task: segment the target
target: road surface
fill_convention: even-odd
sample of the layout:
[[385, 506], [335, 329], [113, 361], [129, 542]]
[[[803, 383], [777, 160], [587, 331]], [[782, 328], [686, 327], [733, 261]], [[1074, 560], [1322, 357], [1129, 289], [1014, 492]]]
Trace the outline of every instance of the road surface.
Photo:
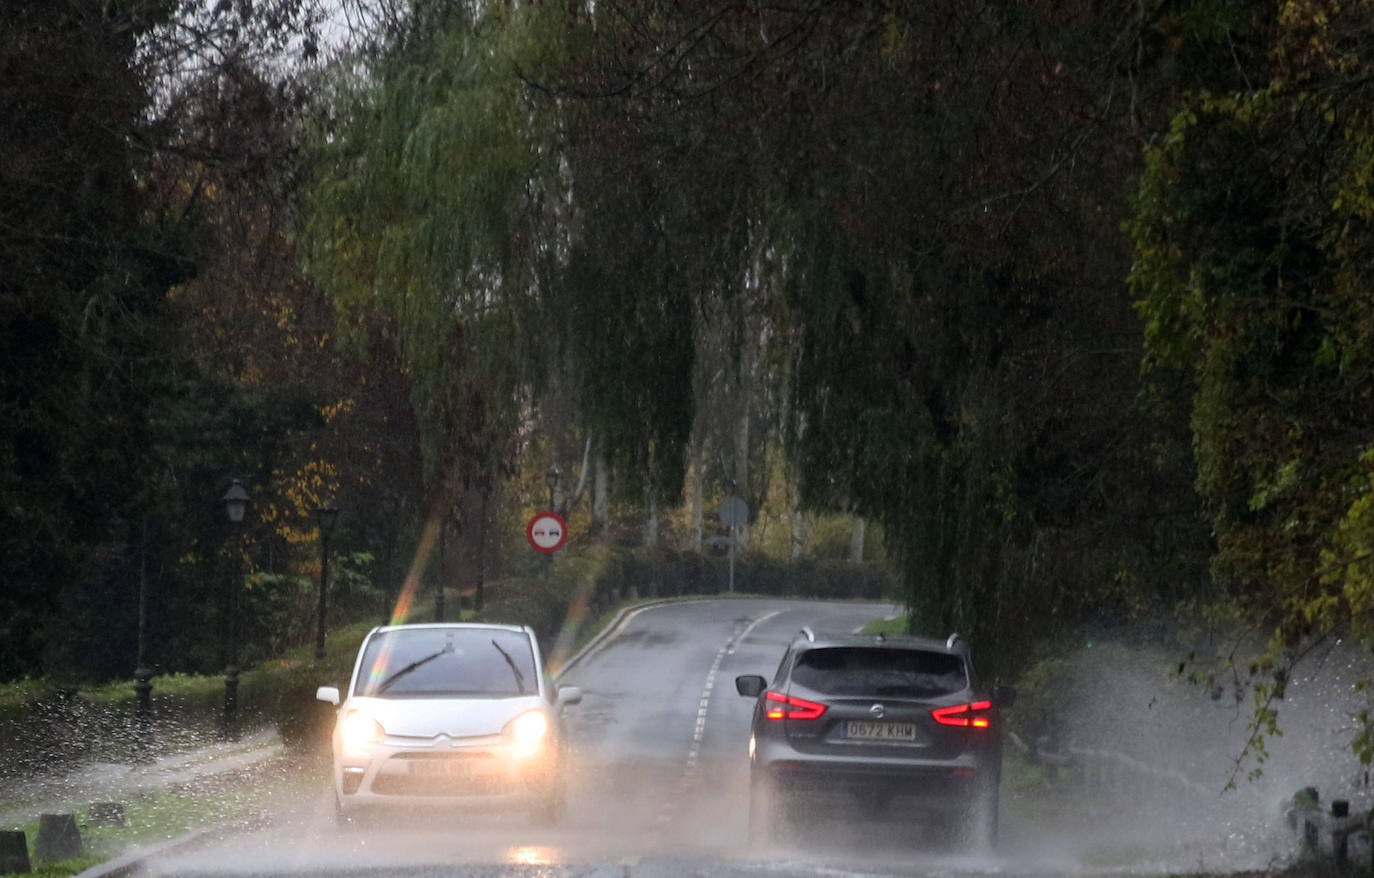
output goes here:
[[[946, 839], [919, 834], [898, 838], [896, 826], [844, 822], [810, 828], [803, 838], [777, 847], [752, 844], [746, 833], [748, 767], [746, 749], [752, 702], [735, 694], [734, 677], [748, 672], [771, 676], [789, 641], [805, 624], [821, 631], [849, 631], [900, 610], [885, 604], [741, 598], [691, 601], [652, 606], [633, 613], [616, 633], [567, 669], [560, 681], [583, 689], [584, 702], [567, 710], [576, 766], [570, 779], [567, 818], [556, 828], [535, 828], [523, 814], [464, 815], [429, 821], [395, 819], [340, 831], [334, 824], [331, 794], [325, 786], [280, 811], [265, 828], [236, 834], [197, 848], [150, 858], [141, 874], [156, 876], [551, 876], [670, 876], [999, 875], [1038, 876], [1120, 871], [1120, 862], [1084, 866], [1085, 825], [1049, 827], [1037, 802], [1008, 802], [1003, 808], [1003, 841], [996, 858], [971, 858]], [[1108, 845], [1122, 846], [1119, 830], [1097, 831]], [[1213, 844], [1201, 848], [1213, 866]], [[1188, 852], [1195, 869], [1201, 855]]]

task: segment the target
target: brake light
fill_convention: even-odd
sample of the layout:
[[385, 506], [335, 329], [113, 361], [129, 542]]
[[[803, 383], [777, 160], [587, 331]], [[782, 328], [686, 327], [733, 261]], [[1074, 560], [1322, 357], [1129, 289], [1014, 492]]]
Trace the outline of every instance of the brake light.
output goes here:
[[768, 703], [765, 714], [768, 719], [815, 719], [819, 717], [829, 708], [825, 705], [773, 691], [767, 691], [764, 697]]
[[991, 701], [981, 701], [968, 704], [956, 705], [937, 709], [932, 712], [932, 716], [938, 724], [961, 727], [986, 728], [990, 727], [990, 713], [992, 706]]

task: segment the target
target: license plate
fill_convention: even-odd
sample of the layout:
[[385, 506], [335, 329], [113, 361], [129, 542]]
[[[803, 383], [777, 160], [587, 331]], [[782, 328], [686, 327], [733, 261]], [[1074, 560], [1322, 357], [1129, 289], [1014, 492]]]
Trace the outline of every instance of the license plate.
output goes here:
[[862, 721], [849, 721], [846, 725], [845, 736], [849, 739], [903, 741], [913, 741], [916, 737], [915, 725], [911, 723], [897, 723]]
[[470, 761], [459, 759], [433, 759], [431, 760], [414, 760], [409, 764], [410, 774], [419, 776], [434, 777], [462, 778], [476, 780], [484, 779], [490, 776], [490, 772], [483, 766], [473, 765]]

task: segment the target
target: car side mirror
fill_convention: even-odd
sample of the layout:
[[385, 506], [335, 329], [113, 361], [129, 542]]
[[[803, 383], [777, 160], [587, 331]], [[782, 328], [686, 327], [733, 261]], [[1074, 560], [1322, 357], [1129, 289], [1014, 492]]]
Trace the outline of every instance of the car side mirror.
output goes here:
[[1009, 708], [1014, 705], [1016, 698], [1016, 691], [1014, 687], [1002, 685], [992, 687], [991, 695], [994, 705], [999, 708]]
[[316, 695], [316, 699], [320, 701], [329, 703], [336, 706], [340, 703], [340, 692], [337, 687], [327, 686], [320, 686], [317, 690]]
[[762, 694], [766, 688], [767, 682], [763, 676], [750, 674], [737, 676], [735, 681], [738, 694], [742, 696], [755, 698]]
[[555, 704], [559, 707], [578, 704], [582, 702], [582, 693], [579, 687], [572, 686], [556, 686]]

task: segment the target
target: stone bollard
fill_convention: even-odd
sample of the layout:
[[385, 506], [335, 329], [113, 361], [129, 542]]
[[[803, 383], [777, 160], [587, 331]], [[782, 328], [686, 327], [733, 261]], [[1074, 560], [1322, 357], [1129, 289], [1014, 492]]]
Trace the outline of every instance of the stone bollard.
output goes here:
[[34, 859], [39, 862], [55, 862], [79, 857], [82, 852], [82, 842], [74, 815], [69, 813], [60, 814], [41, 814], [39, 828], [35, 843]]
[[117, 802], [97, 802], [91, 804], [87, 813], [87, 825], [92, 826], [114, 826], [123, 827], [127, 825], [123, 805]]
[[7, 831], [0, 831], [0, 873], [8, 873], [27, 874], [31, 872], [31, 868], [28, 851], [26, 834], [22, 831]]

